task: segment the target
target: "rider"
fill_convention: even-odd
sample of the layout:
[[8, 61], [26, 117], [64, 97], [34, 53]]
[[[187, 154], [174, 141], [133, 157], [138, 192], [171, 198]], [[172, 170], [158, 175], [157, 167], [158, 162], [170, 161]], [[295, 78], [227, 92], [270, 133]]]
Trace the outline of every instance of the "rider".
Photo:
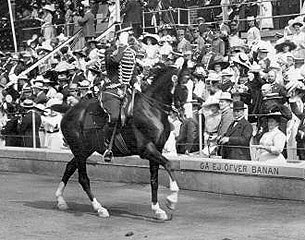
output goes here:
[[120, 120], [120, 115], [122, 106], [130, 86], [132, 85], [136, 62], [136, 53], [134, 49], [130, 46], [128, 42], [129, 38], [129, 32], [132, 28], [126, 28], [128, 29], [123, 29], [117, 33], [119, 36], [117, 43], [117, 49], [112, 52], [110, 48], [105, 54], [105, 58], [107, 74], [109, 78], [105, 78], [104, 90], [102, 93], [102, 105], [109, 115], [110, 121], [107, 129], [105, 129], [106, 138], [109, 138], [111, 134], [111, 136], [108, 148], [103, 155], [105, 161], [111, 161], [113, 155], [111, 150], [115, 135], [117, 131]]
[[111, 53], [111, 51], [106, 52], [106, 66], [108, 75], [110, 79], [105, 81], [104, 89], [105, 89], [102, 95], [102, 104], [110, 116], [110, 125], [114, 125], [118, 120], [119, 122], [120, 109], [128, 89], [132, 84], [136, 62], [136, 52], [131, 47], [128, 42], [129, 36], [129, 32], [132, 28], [125, 28], [116, 33], [120, 35], [117, 42], [117, 49]]

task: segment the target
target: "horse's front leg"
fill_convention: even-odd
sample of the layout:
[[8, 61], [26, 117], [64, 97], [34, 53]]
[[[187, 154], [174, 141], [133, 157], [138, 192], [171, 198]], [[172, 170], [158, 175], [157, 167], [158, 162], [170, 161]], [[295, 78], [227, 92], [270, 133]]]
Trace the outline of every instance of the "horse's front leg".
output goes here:
[[[146, 150], [143, 156], [145, 158], [149, 160], [150, 160], [151, 181], [152, 191], [152, 202], [153, 210], [155, 205], [155, 209], [160, 209], [157, 199], [158, 183], [158, 173], [159, 165], [161, 164], [165, 169], [168, 173], [170, 178], [170, 189], [171, 193], [167, 198], [167, 206], [172, 210], [174, 210], [176, 205], [178, 201], [178, 195], [179, 189], [170, 161], [168, 160], [158, 151], [153, 143], [150, 143], [146, 145]], [[161, 213], [158, 215], [163, 215], [162, 217], [163, 219], [164, 214], [159, 211]], [[161, 218], [155, 214], [157, 218]]]
[[56, 191], [55, 194], [57, 201], [57, 207], [61, 210], [67, 210], [68, 208], [68, 206], [63, 196], [65, 188], [71, 176], [73, 175], [77, 168], [77, 165], [76, 158], [74, 158], [67, 164], [66, 169], [62, 178], [62, 181], [60, 182]]
[[107, 209], [103, 207], [102, 206], [97, 200], [92, 193], [90, 185], [90, 181], [87, 174], [86, 167], [86, 163], [87, 162], [83, 161], [81, 162], [80, 162], [78, 167], [79, 177], [79, 182], [83, 189], [87, 194], [91, 202], [93, 209], [97, 212], [99, 216], [105, 218], [109, 217], [109, 213]]
[[152, 161], [150, 161], [150, 170], [151, 180], [150, 178], [151, 186], [152, 202], [152, 206], [151, 206], [155, 217], [160, 220], [168, 220], [168, 216], [166, 212], [160, 208], [160, 206], [158, 202], [158, 176], [159, 164]]

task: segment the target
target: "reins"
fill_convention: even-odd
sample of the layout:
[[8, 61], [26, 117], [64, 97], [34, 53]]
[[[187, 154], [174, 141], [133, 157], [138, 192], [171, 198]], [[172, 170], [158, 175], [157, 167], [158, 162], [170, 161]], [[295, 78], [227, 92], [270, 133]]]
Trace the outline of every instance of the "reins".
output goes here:
[[[174, 106], [163, 103], [153, 98], [148, 96], [141, 92], [137, 90], [138, 94], [144, 98], [142, 99], [145, 99], [149, 104], [154, 106], [158, 108], [160, 110], [166, 113], [167, 114], [169, 114], [171, 110], [172, 111], [178, 112], [178, 111]], [[168, 110], [164, 109], [166, 108], [170, 110]]]

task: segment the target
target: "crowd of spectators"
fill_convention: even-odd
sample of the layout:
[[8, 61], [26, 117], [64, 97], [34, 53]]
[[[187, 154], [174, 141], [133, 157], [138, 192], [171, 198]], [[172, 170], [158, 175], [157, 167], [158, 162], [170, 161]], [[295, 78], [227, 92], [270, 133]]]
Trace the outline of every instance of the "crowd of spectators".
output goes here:
[[[129, 38], [123, 42], [135, 51], [137, 61], [135, 86], [140, 92], [142, 83], [148, 84], [147, 79], [156, 64], [178, 66], [182, 58], [187, 62], [188, 70], [182, 77], [187, 97], [187, 102], [179, 113], [174, 111], [168, 116], [172, 126], [172, 131], [164, 149], [165, 154], [191, 154], [199, 150], [199, 125], [203, 126], [203, 153], [210, 157], [221, 157], [231, 159], [284, 162], [287, 157], [305, 159], [303, 111], [304, 107], [305, 80], [305, 36], [303, 15], [292, 19], [285, 27], [284, 34], [277, 34], [273, 42], [261, 40], [261, 34], [255, 15], [247, 16], [246, 39], [241, 39], [240, 32], [241, 22], [235, 19], [227, 21], [224, 13], [220, 12], [216, 23], [208, 24], [205, 18], [199, 17], [192, 27], [173, 26], [165, 21], [159, 26], [156, 33], [141, 33], [136, 22], [131, 21], [132, 29], [128, 30]], [[2, 99], [1, 123], [4, 145], [33, 147], [33, 123], [36, 131], [36, 147], [46, 147], [59, 150], [65, 146], [60, 130], [60, 121], [63, 113], [70, 107], [81, 101], [98, 96], [104, 85], [111, 82], [111, 69], [107, 68], [107, 59], [123, 43], [115, 37], [107, 36], [99, 41], [95, 40], [96, 35], [85, 33], [87, 19], [86, 14], [93, 14], [95, 3], [72, 1], [61, 2], [36, 1], [28, 6], [38, 6], [44, 13], [32, 11], [21, 16], [39, 18], [43, 23], [42, 34], [28, 39], [24, 51], [12, 54], [0, 53], [2, 72], [0, 83]], [[64, 46], [51, 57], [45, 59], [34, 69], [26, 74], [22, 74], [26, 69], [65, 42], [75, 29], [83, 31], [82, 40], [78, 39], [77, 44]], [[148, 5], [140, 1], [130, 0], [124, 3], [126, 25], [129, 4]], [[75, 15], [75, 5], [85, 12]], [[61, 9], [54, 5], [60, 2], [65, 3]], [[53, 13], [64, 9], [59, 18]], [[75, 24], [70, 26], [69, 13]], [[199, 123], [199, 114], [203, 115], [203, 120]]]

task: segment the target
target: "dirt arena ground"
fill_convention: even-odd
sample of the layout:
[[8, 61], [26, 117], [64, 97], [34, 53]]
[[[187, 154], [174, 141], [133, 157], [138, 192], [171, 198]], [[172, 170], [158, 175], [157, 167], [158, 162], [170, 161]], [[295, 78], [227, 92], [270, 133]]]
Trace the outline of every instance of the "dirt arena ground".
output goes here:
[[[246, 239], [271, 240], [305, 240], [305, 203], [301, 202], [276, 200], [257, 199], [233, 196], [228, 196], [188, 191], [181, 191], [179, 197], [179, 203], [173, 217], [172, 221], [160, 222], [152, 219], [150, 208], [150, 186], [146, 185], [102, 182], [92, 182], [92, 187], [97, 197], [110, 212], [111, 216], [109, 219], [102, 219], [95, 215], [85, 194], [77, 182], [71, 181], [64, 195], [71, 209], [67, 211], [56, 210], [54, 194], [59, 180], [48, 176], [44, 176], [16, 173], [0, 172], [0, 240], [42, 240], [46, 239], [89, 240], [99, 239], [103, 240], [140, 239], [163, 240], [242, 240]], [[161, 187], [159, 197], [163, 206], [168, 189]]]

